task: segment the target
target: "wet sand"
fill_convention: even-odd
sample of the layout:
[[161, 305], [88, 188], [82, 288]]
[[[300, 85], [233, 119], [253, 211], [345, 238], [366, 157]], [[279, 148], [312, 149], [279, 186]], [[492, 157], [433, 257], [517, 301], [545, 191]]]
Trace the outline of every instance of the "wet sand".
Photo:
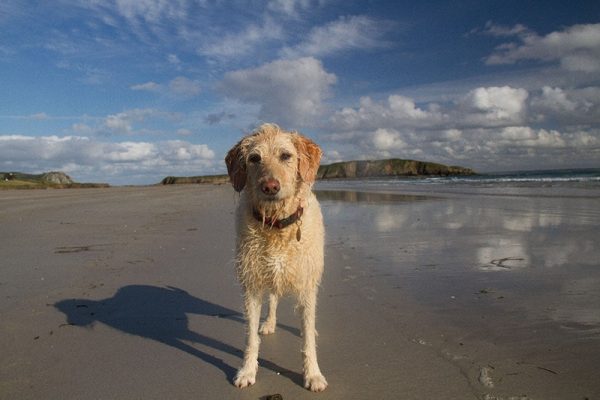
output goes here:
[[327, 228], [326, 269], [318, 306], [319, 361], [330, 386], [323, 394], [313, 394], [302, 388], [299, 322], [291, 300], [281, 302], [277, 334], [263, 338], [257, 384], [241, 391], [229, 383], [241, 362], [244, 337], [240, 291], [233, 276], [234, 210], [237, 197], [229, 186], [189, 186], [0, 192], [0, 355], [0, 399], [143, 399], [188, 398], [259, 399], [278, 392], [286, 399], [330, 398], [335, 399], [395, 398], [410, 399], [596, 399], [600, 394], [596, 368], [600, 359], [600, 273], [597, 240], [600, 223], [598, 198], [543, 198], [436, 193], [390, 194], [320, 193]]

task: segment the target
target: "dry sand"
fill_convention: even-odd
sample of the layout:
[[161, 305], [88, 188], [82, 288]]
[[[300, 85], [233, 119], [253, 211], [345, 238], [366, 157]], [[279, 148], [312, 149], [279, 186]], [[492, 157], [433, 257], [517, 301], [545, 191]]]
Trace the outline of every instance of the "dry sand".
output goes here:
[[[484, 399], [597, 399], [600, 389], [593, 362], [599, 353], [598, 340], [553, 336], [559, 343], [546, 346], [546, 354], [525, 338], [541, 334], [526, 327], [520, 330], [481, 321], [481, 315], [489, 315], [492, 305], [479, 305], [492, 290], [482, 281], [471, 287], [460, 282], [459, 273], [428, 274], [432, 281], [419, 277], [417, 270], [435, 270], [444, 255], [427, 249], [427, 245], [440, 247], [440, 232], [433, 226], [406, 233], [412, 244], [399, 245], [392, 236], [380, 235], [401, 224], [411, 227], [410, 212], [421, 212], [420, 221], [427, 218], [429, 204], [460, 206], [454, 199], [406, 198], [362, 203], [328, 194], [322, 195], [327, 226], [326, 269], [318, 310], [319, 362], [331, 386], [322, 394], [313, 394], [302, 388], [299, 322], [290, 299], [281, 303], [277, 334], [263, 338], [257, 384], [241, 391], [230, 382], [241, 362], [244, 339], [240, 292], [233, 275], [234, 222], [233, 215], [237, 197], [229, 186], [181, 186], [0, 192], [0, 399], [263, 399], [278, 392], [286, 399]], [[474, 245], [469, 240], [454, 244], [448, 258], [461, 265]], [[378, 232], [379, 248], [361, 239]], [[510, 312], [504, 310], [494, 322], [500, 324], [510, 320]], [[377, 232], [369, 231], [373, 218], [382, 218]], [[521, 261], [507, 253], [504, 268]], [[385, 210], [395, 206], [391, 214], [376, 215], [382, 204]], [[453, 299], [446, 296], [448, 281], [455, 294]], [[467, 317], [449, 320], [451, 313]], [[369, 223], [355, 223], [358, 216]], [[423, 297], [418, 293], [440, 293]], [[438, 278], [447, 283], [436, 286]], [[463, 200], [472, 205], [479, 200]]]

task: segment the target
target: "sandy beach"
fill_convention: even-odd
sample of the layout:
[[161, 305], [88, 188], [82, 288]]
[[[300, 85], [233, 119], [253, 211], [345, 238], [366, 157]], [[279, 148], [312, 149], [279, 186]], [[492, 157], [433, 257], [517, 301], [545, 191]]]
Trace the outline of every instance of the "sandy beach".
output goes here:
[[289, 298], [280, 305], [278, 332], [262, 340], [257, 384], [240, 391], [230, 383], [241, 361], [244, 338], [241, 293], [233, 274], [235, 195], [230, 186], [184, 185], [174, 186], [60, 190], [0, 191], [0, 399], [265, 399], [278, 392], [285, 399], [579, 399], [600, 399], [597, 367], [600, 362], [600, 248], [600, 200], [596, 195], [534, 196], [525, 191], [506, 195], [413, 188], [400, 193], [360, 193], [323, 187], [319, 195], [326, 223], [326, 265], [317, 316], [319, 362], [330, 388], [318, 395], [302, 388], [299, 319]]

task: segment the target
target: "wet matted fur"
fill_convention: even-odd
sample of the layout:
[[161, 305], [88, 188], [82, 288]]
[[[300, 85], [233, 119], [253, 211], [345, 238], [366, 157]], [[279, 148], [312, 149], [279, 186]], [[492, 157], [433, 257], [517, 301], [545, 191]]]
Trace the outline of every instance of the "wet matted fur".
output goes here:
[[[236, 217], [237, 229], [237, 248], [236, 271], [244, 293], [245, 312], [247, 323], [247, 340], [243, 363], [234, 380], [234, 384], [241, 388], [254, 384], [258, 367], [259, 333], [264, 335], [274, 333], [276, 326], [276, 310], [279, 298], [288, 293], [296, 295], [302, 318], [303, 348], [303, 367], [305, 388], [317, 392], [327, 388], [327, 382], [317, 363], [315, 319], [317, 292], [324, 266], [324, 228], [320, 207], [312, 190], [322, 153], [320, 147], [302, 134], [285, 131], [273, 124], [263, 124], [252, 134], [245, 137], [230, 150], [225, 159], [232, 185], [241, 195]], [[269, 292], [269, 309], [267, 319], [259, 326], [263, 296]]]

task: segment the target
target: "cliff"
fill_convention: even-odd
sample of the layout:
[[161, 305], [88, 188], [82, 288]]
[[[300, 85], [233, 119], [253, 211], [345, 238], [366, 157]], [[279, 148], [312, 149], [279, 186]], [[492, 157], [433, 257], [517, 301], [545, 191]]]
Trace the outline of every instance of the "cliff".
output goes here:
[[207, 176], [200, 176], [184, 177], [168, 176], [164, 178], [160, 183], [164, 185], [173, 184], [222, 184], [229, 183], [229, 175], [209, 175]]
[[387, 159], [385, 160], [371, 160], [342, 162], [325, 165], [320, 165], [317, 175], [317, 179], [354, 178], [380, 177], [403, 176], [437, 176], [474, 175], [476, 174], [472, 169], [455, 166], [447, 166], [442, 164], [412, 160], [394, 159]]
[[108, 187], [108, 184], [98, 183], [78, 183], [72, 180], [66, 173], [53, 171], [40, 174], [29, 174], [17, 172], [0, 172], [0, 189], [11, 189], [64, 188], [81, 188], [104, 187]]

